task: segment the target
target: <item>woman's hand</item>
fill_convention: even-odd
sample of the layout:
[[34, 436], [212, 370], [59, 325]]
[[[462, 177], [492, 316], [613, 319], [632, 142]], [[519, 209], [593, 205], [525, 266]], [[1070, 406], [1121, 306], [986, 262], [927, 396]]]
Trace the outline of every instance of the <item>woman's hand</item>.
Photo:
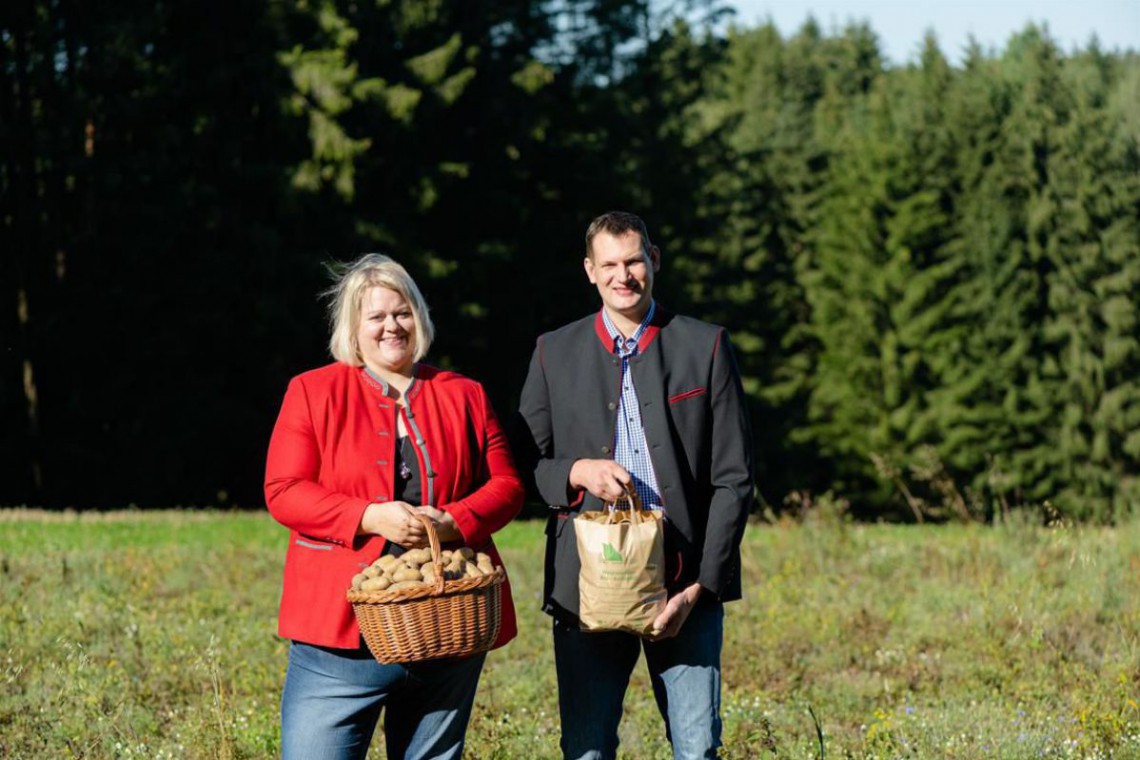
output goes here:
[[362, 516], [359, 533], [379, 535], [406, 548], [418, 548], [428, 546], [427, 530], [416, 516], [416, 508], [403, 501], [369, 504]]
[[442, 510], [429, 506], [413, 507], [415, 512], [428, 516], [433, 522], [439, 539], [441, 543], [464, 540], [452, 515]]

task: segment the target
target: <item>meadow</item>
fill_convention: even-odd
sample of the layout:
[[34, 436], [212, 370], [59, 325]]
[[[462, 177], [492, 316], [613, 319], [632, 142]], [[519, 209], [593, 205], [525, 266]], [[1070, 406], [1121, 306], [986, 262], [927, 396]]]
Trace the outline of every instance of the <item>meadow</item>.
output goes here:
[[[1134, 758], [1140, 750], [1140, 521], [1108, 529], [1018, 520], [997, 527], [864, 525], [810, 516], [805, 521], [750, 524], [743, 544], [746, 599], [727, 606], [723, 701], [725, 758]], [[277, 754], [277, 710], [287, 645], [275, 636], [275, 620], [286, 531], [261, 512], [170, 512], [50, 514], [10, 509], [0, 513], [0, 758], [270, 758]], [[543, 524], [520, 520], [499, 534], [520, 614], [520, 636], [488, 658], [468, 735], [467, 758], [554, 758], [558, 756], [557, 706], [548, 622], [540, 611]], [[621, 757], [642, 759], [671, 756], [641, 665], [626, 699]], [[384, 757], [379, 731], [372, 756]]]

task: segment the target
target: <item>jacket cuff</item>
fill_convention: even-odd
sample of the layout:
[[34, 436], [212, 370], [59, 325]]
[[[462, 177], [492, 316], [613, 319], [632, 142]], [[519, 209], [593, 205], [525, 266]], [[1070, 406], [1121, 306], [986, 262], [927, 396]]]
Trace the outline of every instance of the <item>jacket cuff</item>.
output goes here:
[[352, 548], [356, 540], [363, 515], [371, 501], [363, 498], [351, 497], [345, 502], [341, 516], [336, 523], [333, 540], [346, 547]]
[[725, 589], [729, 584], [731, 578], [726, 576], [730, 574], [722, 571], [718, 568], [706, 568], [702, 562], [702, 568], [697, 581], [703, 589], [703, 593], [707, 593], [719, 600], [722, 596]]
[[461, 534], [464, 545], [474, 547], [481, 545], [491, 537], [491, 532], [484, 529], [482, 522], [472, 510], [466, 509], [447, 510], [446, 507], [440, 507], [453, 517]]
[[572, 488], [569, 484], [569, 475], [573, 465], [576, 460], [568, 458], [545, 460], [535, 472], [535, 483], [542, 499], [550, 506], [557, 508], [579, 506], [584, 496], [584, 492]]

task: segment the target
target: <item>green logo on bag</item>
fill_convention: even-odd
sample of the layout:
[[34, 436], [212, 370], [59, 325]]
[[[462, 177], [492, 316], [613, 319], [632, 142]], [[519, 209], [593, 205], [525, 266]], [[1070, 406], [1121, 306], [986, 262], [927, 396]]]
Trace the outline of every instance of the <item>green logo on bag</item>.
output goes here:
[[609, 543], [603, 543], [603, 559], [608, 562], [616, 562], [620, 563], [624, 562], [624, 559], [620, 553]]

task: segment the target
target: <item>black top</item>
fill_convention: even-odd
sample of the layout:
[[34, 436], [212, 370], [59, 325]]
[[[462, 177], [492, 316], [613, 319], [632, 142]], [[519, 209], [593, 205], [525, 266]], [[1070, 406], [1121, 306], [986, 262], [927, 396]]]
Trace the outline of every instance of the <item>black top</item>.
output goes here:
[[407, 436], [400, 436], [397, 441], [394, 460], [396, 471], [393, 488], [394, 494], [394, 500], [402, 500], [413, 506], [421, 506], [422, 490], [419, 468], [419, 463], [414, 453], [410, 440]]
[[[409, 438], [405, 436], [400, 436], [397, 441], [395, 452], [394, 463], [396, 470], [393, 489], [393, 500], [404, 501], [413, 506], [421, 506], [422, 492], [419, 465]], [[399, 556], [407, 550], [394, 542], [390, 541], [386, 544], [383, 554], [389, 554]]]

